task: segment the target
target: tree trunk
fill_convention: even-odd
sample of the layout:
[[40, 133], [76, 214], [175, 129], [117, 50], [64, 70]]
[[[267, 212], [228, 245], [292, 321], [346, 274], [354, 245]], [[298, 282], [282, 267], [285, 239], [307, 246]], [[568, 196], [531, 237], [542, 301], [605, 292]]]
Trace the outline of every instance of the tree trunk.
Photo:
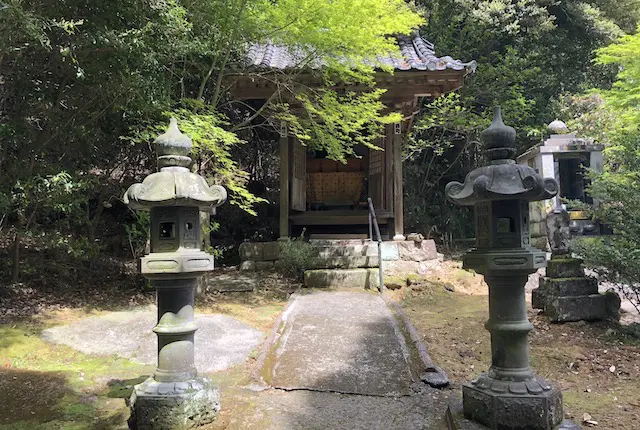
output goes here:
[[20, 237], [20, 232], [21, 231], [17, 230], [14, 237], [13, 254], [12, 261], [13, 259], [12, 276], [12, 284], [18, 283], [19, 279], [20, 269], [20, 253], [19, 255], [21, 238]]

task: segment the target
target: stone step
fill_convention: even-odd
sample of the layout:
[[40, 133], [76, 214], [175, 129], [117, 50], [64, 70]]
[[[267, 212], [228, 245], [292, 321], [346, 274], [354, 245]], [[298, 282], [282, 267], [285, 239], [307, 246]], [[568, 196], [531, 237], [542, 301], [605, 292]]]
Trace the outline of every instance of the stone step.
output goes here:
[[553, 278], [559, 278], [582, 277], [584, 276], [582, 265], [583, 260], [575, 258], [553, 258], [547, 262], [546, 276]]
[[372, 268], [379, 267], [379, 258], [376, 256], [341, 256], [337, 257], [321, 257], [314, 260], [308, 269], [338, 269], [345, 268], [343, 269], [360, 268]]
[[553, 295], [562, 297], [567, 296], [586, 296], [598, 293], [598, 283], [596, 279], [589, 277], [584, 276], [580, 277], [555, 278], [545, 277], [540, 278], [540, 288], [542, 289], [541, 293], [548, 295]]
[[306, 270], [304, 273], [304, 286], [308, 288], [353, 288], [378, 289], [379, 285], [379, 274], [377, 268], [357, 268], [355, 269], [322, 269]]
[[366, 238], [364, 239], [310, 239], [309, 242], [311, 245], [323, 247], [345, 246], [360, 245], [374, 245], [378, 243]]
[[550, 318], [552, 322], [568, 322], [584, 320], [587, 321], [601, 320], [607, 317], [607, 296], [599, 294], [569, 297], [548, 297], [545, 306], [544, 311]]
[[311, 240], [317, 239], [324, 240], [363, 240], [368, 238], [368, 234], [312, 234], [309, 236]]
[[356, 245], [317, 246], [316, 247], [318, 251], [318, 256], [327, 258], [334, 257], [341, 257], [345, 256], [350, 257], [363, 257], [368, 256], [370, 257], [378, 255], [377, 245], [361, 245]]

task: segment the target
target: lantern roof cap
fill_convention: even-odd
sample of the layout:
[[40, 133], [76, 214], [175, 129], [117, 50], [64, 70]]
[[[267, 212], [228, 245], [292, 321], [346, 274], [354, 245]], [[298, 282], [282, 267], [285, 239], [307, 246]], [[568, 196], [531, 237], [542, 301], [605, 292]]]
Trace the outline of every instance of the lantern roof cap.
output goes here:
[[158, 155], [158, 164], [161, 168], [159, 172], [153, 173], [145, 178], [143, 182], [131, 185], [125, 194], [123, 199], [125, 203], [133, 209], [142, 210], [149, 210], [154, 207], [171, 206], [198, 207], [204, 210], [209, 210], [220, 205], [226, 201], [227, 195], [225, 188], [219, 185], [209, 186], [204, 177], [192, 172], [186, 167], [192, 163], [189, 155], [192, 144], [192, 139], [180, 132], [176, 118], [171, 118], [170, 123], [166, 131], [155, 139]]
[[522, 200], [531, 201], [544, 200], [555, 196], [558, 191], [558, 185], [554, 178], [543, 178], [532, 168], [526, 165], [516, 164], [514, 159], [516, 152], [515, 142], [516, 134], [515, 129], [504, 124], [499, 107], [495, 107], [492, 124], [480, 134], [485, 145], [484, 152], [490, 161], [490, 165], [476, 168], [466, 176], [464, 183], [454, 181], [447, 184], [445, 191], [446, 197], [452, 202], [459, 205], [472, 205], [483, 202], [502, 200]]

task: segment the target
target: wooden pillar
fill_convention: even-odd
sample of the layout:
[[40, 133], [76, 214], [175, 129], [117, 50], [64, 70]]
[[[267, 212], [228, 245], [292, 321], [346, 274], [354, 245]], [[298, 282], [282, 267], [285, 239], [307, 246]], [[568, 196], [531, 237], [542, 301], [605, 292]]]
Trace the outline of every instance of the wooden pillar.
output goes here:
[[394, 191], [393, 162], [394, 124], [390, 124], [385, 127], [385, 135], [380, 145], [384, 150], [384, 160], [383, 179], [382, 183], [383, 189], [383, 195], [384, 201], [380, 202], [382, 210], [393, 211], [394, 205], [393, 195]]
[[279, 141], [280, 151], [280, 202], [279, 225], [279, 231], [280, 239], [284, 239], [289, 237], [289, 193], [289, 142], [287, 125], [283, 123], [280, 128], [280, 137]]
[[394, 187], [393, 191], [394, 199], [394, 230], [395, 234], [392, 240], [405, 240], [403, 220], [403, 179], [402, 156], [402, 123], [395, 123], [393, 126], [393, 181]]

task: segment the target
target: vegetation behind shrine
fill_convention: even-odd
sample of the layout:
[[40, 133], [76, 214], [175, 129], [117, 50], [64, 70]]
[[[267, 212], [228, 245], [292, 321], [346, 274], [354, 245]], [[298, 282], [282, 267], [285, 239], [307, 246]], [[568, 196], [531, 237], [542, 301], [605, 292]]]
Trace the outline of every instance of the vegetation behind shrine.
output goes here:
[[[360, 60], [391, 50], [394, 42], [383, 36], [419, 28], [423, 37], [434, 43], [438, 55], [478, 61], [478, 70], [459, 92], [425, 103], [411, 140], [405, 147], [405, 230], [422, 232], [451, 247], [456, 239], [472, 236], [468, 210], [449, 205], [442, 194], [447, 181], [460, 180], [481, 161], [478, 134], [488, 125], [490, 106], [501, 104], [506, 121], [517, 129], [520, 152], [542, 140], [545, 124], [559, 117], [574, 131], [608, 144], [606, 173], [594, 179], [592, 193], [604, 202], [597, 214], [622, 235], [585, 244], [583, 250], [614, 267], [629, 267], [621, 257], [637, 261], [640, 152], [639, 112], [640, 43], [636, 31], [640, 16], [640, 2], [633, 0], [548, 1], [418, 0], [406, 4], [401, 0], [298, 0], [114, 1], [108, 2], [4, 0], [0, 7], [0, 227], [15, 240], [3, 243], [5, 255], [22, 262], [19, 250], [37, 240], [89, 264], [102, 254], [133, 256], [145, 250], [147, 217], [131, 213], [120, 201], [124, 189], [156, 168], [151, 142], [171, 114], [179, 118], [182, 129], [194, 138], [196, 170], [230, 189], [231, 204], [221, 207], [213, 225], [220, 253], [242, 240], [272, 239], [277, 227], [277, 131], [267, 117], [287, 121], [300, 139], [340, 160], [352, 151], [344, 136], [368, 146], [384, 124], [398, 118], [381, 114], [380, 93], [373, 86], [361, 96], [331, 90], [333, 82], [346, 81], [370, 85], [373, 68]], [[226, 91], [223, 72], [253, 73], [241, 61], [248, 45], [267, 40], [304, 47], [301, 69], [322, 58], [326, 64], [313, 90], [298, 83], [295, 71], [276, 76], [281, 90], [265, 105], [238, 101]], [[12, 273], [11, 259], [3, 258], [2, 279], [28, 281], [31, 268]], [[306, 112], [297, 116], [287, 102], [293, 93]], [[619, 279], [638, 276], [615, 269]]]

